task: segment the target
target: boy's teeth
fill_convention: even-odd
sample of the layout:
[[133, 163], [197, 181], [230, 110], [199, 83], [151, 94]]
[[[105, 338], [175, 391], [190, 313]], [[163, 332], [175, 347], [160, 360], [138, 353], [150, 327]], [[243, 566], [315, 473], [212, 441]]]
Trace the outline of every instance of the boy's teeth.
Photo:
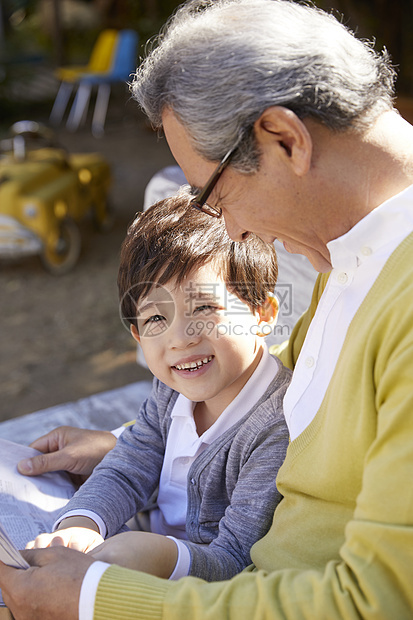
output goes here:
[[198, 361], [188, 362], [182, 364], [178, 364], [175, 366], [178, 370], [189, 369], [194, 369], [198, 368], [212, 360], [212, 356], [209, 356], [209, 357], [202, 358], [204, 359]]

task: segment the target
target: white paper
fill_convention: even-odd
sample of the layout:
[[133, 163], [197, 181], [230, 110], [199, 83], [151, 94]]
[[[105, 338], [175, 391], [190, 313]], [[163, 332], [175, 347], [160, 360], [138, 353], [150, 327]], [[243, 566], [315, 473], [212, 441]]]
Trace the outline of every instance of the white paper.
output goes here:
[[[17, 464], [21, 459], [31, 457], [39, 453], [35, 450], [0, 438], [0, 560], [7, 564], [20, 568], [27, 568], [28, 564], [17, 550], [25, 548], [26, 544], [40, 534], [46, 532], [50, 532], [58, 513], [66, 504], [76, 490], [68, 475], [62, 471], [29, 478], [20, 474], [17, 469]], [[4, 604], [0, 594], [0, 606]]]

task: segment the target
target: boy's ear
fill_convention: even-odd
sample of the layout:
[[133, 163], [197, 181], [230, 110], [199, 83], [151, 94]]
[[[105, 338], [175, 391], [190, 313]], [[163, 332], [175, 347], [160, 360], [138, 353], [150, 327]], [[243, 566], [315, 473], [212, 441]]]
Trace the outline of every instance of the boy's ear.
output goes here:
[[277, 298], [274, 294], [269, 292], [266, 299], [264, 303], [258, 310], [259, 320], [259, 324], [263, 323], [274, 324], [276, 323], [278, 315], [279, 304]]
[[130, 330], [131, 334], [134, 339], [139, 343], [140, 343], [140, 338], [138, 330], [136, 326], [132, 324], [131, 323]]

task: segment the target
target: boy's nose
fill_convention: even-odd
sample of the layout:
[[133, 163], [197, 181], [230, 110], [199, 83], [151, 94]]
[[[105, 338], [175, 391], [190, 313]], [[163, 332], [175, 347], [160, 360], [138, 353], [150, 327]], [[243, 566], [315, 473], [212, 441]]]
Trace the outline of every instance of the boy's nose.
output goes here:
[[201, 330], [197, 329], [193, 320], [186, 318], [182, 318], [180, 319], [176, 317], [169, 331], [169, 346], [173, 349], [184, 349], [200, 342], [202, 335]]

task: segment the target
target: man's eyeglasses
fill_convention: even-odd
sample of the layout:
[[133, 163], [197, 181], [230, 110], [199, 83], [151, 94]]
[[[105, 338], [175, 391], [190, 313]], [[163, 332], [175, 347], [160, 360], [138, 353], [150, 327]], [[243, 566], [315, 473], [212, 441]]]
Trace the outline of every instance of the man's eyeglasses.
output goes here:
[[227, 152], [200, 193], [192, 199], [191, 204], [194, 208], [215, 218], [220, 218], [222, 214], [222, 209], [218, 206], [211, 206], [206, 203], [210, 195], [222, 174], [232, 158], [238, 146], [238, 145]]

